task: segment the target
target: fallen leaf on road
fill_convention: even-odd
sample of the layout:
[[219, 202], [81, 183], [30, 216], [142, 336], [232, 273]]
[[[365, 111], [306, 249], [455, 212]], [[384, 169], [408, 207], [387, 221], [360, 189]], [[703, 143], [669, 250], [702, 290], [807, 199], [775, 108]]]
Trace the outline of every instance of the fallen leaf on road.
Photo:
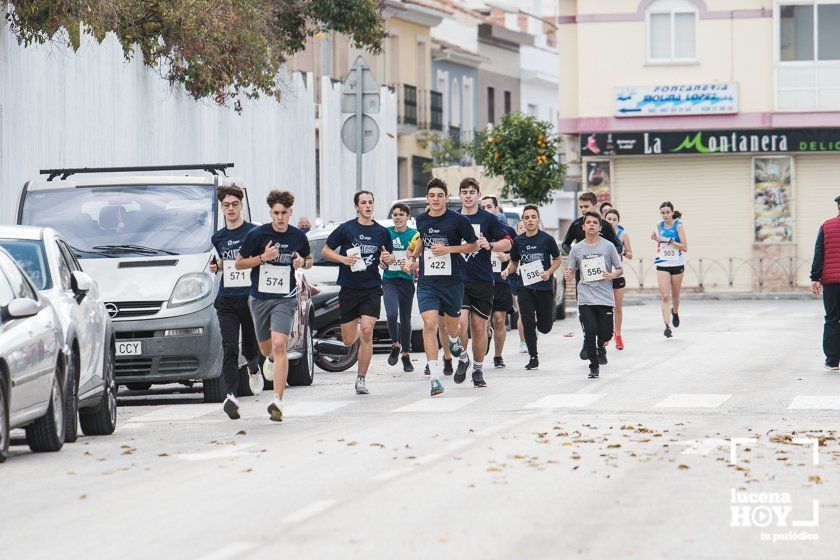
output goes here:
[[124, 455], [131, 455], [136, 450], [134, 449], [127, 449], [120, 454]]
[[356, 446], [357, 444], [357, 442], [355, 441], [351, 441], [346, 444], [348, 446]]
[[92, 455], [93, 454], [89, 451], [85, 451], [83, 455], [88, 456]]
[[812, 482], [816, 484], [822, 484], [822, 481], [820, 476], [816, 475], [813, 475], [808, 478], [809, 482]]
[[487, 472], [501, 472], [503, 469], [500, 467], [496, 466], [492, 466], [487, 468]]
[[606, 447], [608, 448], [620, 448], [621, 446], [621, 444], [611, 444]]
[[575, 455], [571, 455], [571, 459], [576, 460], [580, 460], [581, 458], [581, 456], [579, 455], [573, 454]]
[[158, 457], [168, 457], [169, 455], [169, 454], [165, 452], [161, 452], [163, 453], [158, 454]]
[[252, 472], [253, 469], [251, 468], [247, 468], [245, 469], [239, 472], [245, 473]]
[[70, 475], [76, 475], [76, 472], [74, 471], [68, 471], [67, 474]]
[[680, 464], [679, 466], [678, 464], [678, 469], [681, 470], [687, 470], [690, 468], [689, 466], [684, 464]]
[[81, 494], [78, 499], [82, 500], [87, 498], [87, 495], [85, 494]]
[[447, 538], [445, 537], [439, 537], [437, 540], [437, 542], [441, 544], [445, 544], [447, 542]]
[[246, 431], [245, 430], [241, 430], [237, 432], [236, 435], [246, 435]]
[[563, 442], [562, 445], [565, 446], [571, 446], [572, 444], [572, 442], [566, 441], [568, 442]]
[[375, 443], [371, 443], [370, 446], [373, 447], [385, 448], [385, 445], [377, 442], [373, 442]]

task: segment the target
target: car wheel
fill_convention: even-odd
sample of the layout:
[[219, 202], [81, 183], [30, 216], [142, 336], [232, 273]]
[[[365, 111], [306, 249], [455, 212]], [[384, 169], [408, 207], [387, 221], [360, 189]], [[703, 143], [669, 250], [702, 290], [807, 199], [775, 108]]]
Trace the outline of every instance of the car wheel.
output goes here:
[[53, 379], [49, 405], [45, 414], [34, 422], [26, 426], [26, 440], [32, 452], [54, 452], [60, 450], [64, 442], [64, 416], [63, 395], [60, 376], [60, 367], [57, 363]]
[[289, 386], [308, 386], [312, 384], [314, 380], [314, 359], [313, 340], [309, 321], [308, 321], [304, 328], [304, 347], [302, 350], [302, 357], [289, 364], [288, 379]]
[[95, 409], [87, 410], [80, 410], [79, 416], [82, 432], [86, 435], [111, 435], [115, 430], [117, 419], [117, 386], [115, 378], [113, 347], [108, 348], [103, 363], [103, 379], [105, 380], [103, 397]]
[[[341, 372], [347, 370], [357, 362], [358, 358], [359, 343], [358, 341], [350, 348], [350, 352], [346, 355], [334, 355], [318, 352], [314, 357], [316, 365], [324, 371], [333, 372]], [[318, 339], [327, 339], [342, 340], [340, 326], [336, 325], [324, 330], [318, 333]]]
[[0, 368], [0, 463], [5, 462], [9, 455], [9, 404], [6, 391], [5, 379], [2, 373], [2, 368]]
[[148, 382], [136, 382], [132, 383], [127, 383], [126, 385], [128, 389], [136, 391], [144, 391], [149, 389], [152, 387], [152, 383]]
[[64, 443], [72, 443], [78, 440], [78, 394], [79, 382], [78, 375], [79, 371], [77, 354], [73, 353], [67, 363], [66, 374], [66, 387], [64, 399], [64, 428], [65, 432]]

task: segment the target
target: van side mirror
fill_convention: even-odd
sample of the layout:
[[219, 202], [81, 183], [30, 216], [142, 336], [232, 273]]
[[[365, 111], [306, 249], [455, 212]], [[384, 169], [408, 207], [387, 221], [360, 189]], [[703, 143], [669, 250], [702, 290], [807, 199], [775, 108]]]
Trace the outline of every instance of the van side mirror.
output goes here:
[[37, 301], [29, 298], [15, 298], [7, 305], [7, 313], [10, 318], [23, 318], [35, 316], [40, 310], [40, 306]]
[[90, 290], [92, 285], [92, 279], [87, 273], [80, 271], [73, 271], [71, 279], [71, 287], [76, 296], [78, 301], [81, 301]]

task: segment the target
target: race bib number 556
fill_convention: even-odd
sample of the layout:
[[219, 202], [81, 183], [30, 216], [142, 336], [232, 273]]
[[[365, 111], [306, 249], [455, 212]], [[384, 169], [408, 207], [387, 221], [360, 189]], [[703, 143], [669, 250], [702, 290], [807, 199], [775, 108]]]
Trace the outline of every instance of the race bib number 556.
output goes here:
[[583, 258], [581, 262], [581, 280], [584, 282], [592, 282], [604, 279], [604, 274], [607, 273], [604, 256], [595, 256], [593, 257]]

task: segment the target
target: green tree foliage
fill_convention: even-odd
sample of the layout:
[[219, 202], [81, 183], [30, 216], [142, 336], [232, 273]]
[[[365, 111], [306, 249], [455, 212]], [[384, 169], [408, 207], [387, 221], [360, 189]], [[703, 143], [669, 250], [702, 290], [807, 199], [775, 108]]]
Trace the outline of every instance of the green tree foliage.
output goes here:
[[454, 140], [448, 136], [444, 136], [437, 132], [433, 132], [425, 130], [417, 134], [417, 141], [419, 146], [423, 149], [429, 148], [432, 157], [432, 161], [423, 165], [423, 171], [430, 174], [433, 168], [459, 165], [463, 157], [464, 153], [462, 149], [455, 145]]
[[532, 204], [543, 204], [551, 201], [551, 192], [562, 187], [565, 167], [559, 160], [557, 156], [562, 145], [562, 138], [552, 132], [550, 123], [539, 120], [530, 115], [515, 112], [504, 115], [500, 123], [493, 128], [479, 131], [476, 142], [467, 144], [465, 148], [478, 164], [484, 166], [484, 173], [490, 176], [502, 176], [505, 182], [502, 197], [521, 198]]
[[130, 60], [138, 51], [146, 66], [153, 68], [173, 83], [181, 83], [194, 99], [211, 98], [222, 105], [232, 100], [236, 109], [241, 109], [240, 97], [256, 98], [263, 94], [278, 98], [281, 92], [277, 79], [281, 66], [288, 58], [304, 49], [307, 38], [321, 33], [336, 32], [348, 35], [356, 47], [379, 53], [385, 33], [381, 12], [381, 0], [6, 0], [7, 20], [21, 45], [40, 44], [50, 41], [65, 43], [74, 50], [79, 50], [83, 30], [100, 42], [112, 31], [121, 44], [125, 58]]

